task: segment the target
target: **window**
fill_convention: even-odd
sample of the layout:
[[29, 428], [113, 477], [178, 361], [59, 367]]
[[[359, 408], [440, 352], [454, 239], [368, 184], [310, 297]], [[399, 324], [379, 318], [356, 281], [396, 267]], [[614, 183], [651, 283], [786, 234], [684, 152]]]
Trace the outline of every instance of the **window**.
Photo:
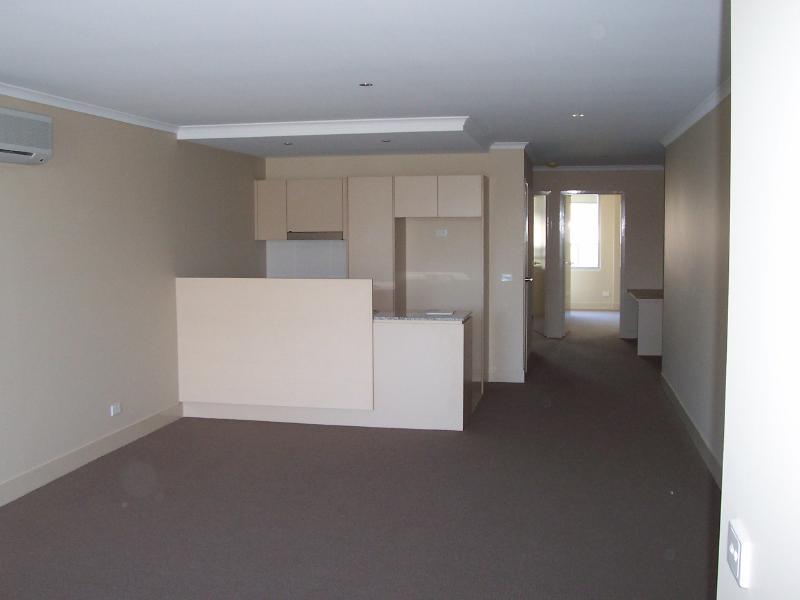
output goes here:
[[570, 259], [572, 268], [592, 268], [596, 269], [600, 267], [600, 255], [599, 251], [600, 237], [599, 210], [599, 195], [577, 195], [570, 198], [569, 213], [569, 225]]

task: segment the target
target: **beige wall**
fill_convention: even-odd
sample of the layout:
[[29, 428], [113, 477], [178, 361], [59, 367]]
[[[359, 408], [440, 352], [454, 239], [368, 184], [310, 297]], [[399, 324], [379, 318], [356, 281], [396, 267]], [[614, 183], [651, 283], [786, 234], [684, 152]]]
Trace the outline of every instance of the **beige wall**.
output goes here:
[[571, 269], [570, 294], [569, 307], [574, 310], [619, 310], [619, 285], [620, 239], [619, 235], [620, 215], [620, 195], [599, 195], [600, 254], [600, 267], [596, 269]]
[[[489, 176], [490, 182], [488, 220], [489, 226], [489, 381], [523, 382], [523, 330], [525, 319], [523, 312], [524, 218], [524, 151], [520, 150], [498, 150], [485, 153], [361, 156], [343, 156], [266, 159], [265, 177], [345, 177], [349, 176], [483, 174]], [[505, 283], [499, 281], [502, 273], [512, 273], [513, 281]]]
[[[534, 186], [537, 191], [550, 190], [553, 203], [557, 202], [561, 191], [574, 190], [597, 192], [623, 192], [626, 229], [625, 246], [622, 252], [623, 269], [621, 286], [623, 290], [633, 288], [663, 288], [664, 193], [664, 171], [604, 171], [553, 169], [533, 172]], [[620, 336], [624, 338], [636, 337], [637, 323], [637, 304], [627, 293], [620, 296]], [[547, 289], [558, 287], [558, 269], [548, 269]], [[560, 263], [556, 253], [548, 246], [548, 265]]]
[[[0, 165], [0, 357], [0, 438], [1, 442], [0, 483], [174, 404], [178, 401], [175, 296], [175, 276], [255, 276], [264, 274], [264, 245], [253, 242], [253, 180], [263, 161], [187, 143], [177, 143], [174, 135], [0, 96], [0, 106], [51, 115], [54, 120], [54, 158], [43, 166]], [[122, 402], [123, 414], [110, 419], [108, 405]]]
[[669, 146], [666, 152], [665, 195], [665, 290], [663, 328], [663, 360], [662, 373], [716, 461], [717, 474], [722, 460], [725, 381], [729, 238], [730, 184], [730, 97]]

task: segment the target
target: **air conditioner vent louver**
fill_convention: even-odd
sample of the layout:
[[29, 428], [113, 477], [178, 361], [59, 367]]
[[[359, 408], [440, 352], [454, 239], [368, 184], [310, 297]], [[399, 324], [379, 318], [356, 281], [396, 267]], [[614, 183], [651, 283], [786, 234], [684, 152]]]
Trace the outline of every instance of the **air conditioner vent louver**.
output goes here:
[[0, 108], [0, 162], [8, 162], [26, 164], [42, 164], [52, 157], [52, 119], [47, 116], [8, 109]]
[[25, 156], [33, 156], [33, 153], [31, 152], [20, 151], [16, 150], [12, 150], [0, 148], [0, 153], [4, 153], [20, 155]]

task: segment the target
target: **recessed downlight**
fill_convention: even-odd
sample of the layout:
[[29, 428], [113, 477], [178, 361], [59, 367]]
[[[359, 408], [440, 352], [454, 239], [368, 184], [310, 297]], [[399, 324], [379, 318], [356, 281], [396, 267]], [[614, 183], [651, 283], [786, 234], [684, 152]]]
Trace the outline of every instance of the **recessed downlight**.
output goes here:
[[581, 118], [585, 117], [585, 114], [580, 112], [575, 112], [577, 113], [572, 113], [572, 118]]
[[362, 87], [366, 88], [369, 87], [373, 87], [373, 83], [371, 82], [362, 82], [358, 84], [360, 86], [358, 87]]
[[293, 144], [294, 143], [290, 141], [287, 141], [283, 142], [283, 145], [288, 146], [292, 146]]

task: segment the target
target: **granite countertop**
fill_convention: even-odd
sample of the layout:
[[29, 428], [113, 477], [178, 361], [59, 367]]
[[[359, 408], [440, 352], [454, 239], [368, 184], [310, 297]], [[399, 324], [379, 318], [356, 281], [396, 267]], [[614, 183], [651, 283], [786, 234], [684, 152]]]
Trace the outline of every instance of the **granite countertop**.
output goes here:
[[637, 300], [663, 300], [663, 289], [628, 289], [628, 293], [632, 296]]
[[444, 311], [436, 310], [434, 311], [420, 311], [388, 312], [374, 311], [373, 320], [390, 321], [421, 321], [450, 322], [463, 323], [472, 316], [470, 311]]

